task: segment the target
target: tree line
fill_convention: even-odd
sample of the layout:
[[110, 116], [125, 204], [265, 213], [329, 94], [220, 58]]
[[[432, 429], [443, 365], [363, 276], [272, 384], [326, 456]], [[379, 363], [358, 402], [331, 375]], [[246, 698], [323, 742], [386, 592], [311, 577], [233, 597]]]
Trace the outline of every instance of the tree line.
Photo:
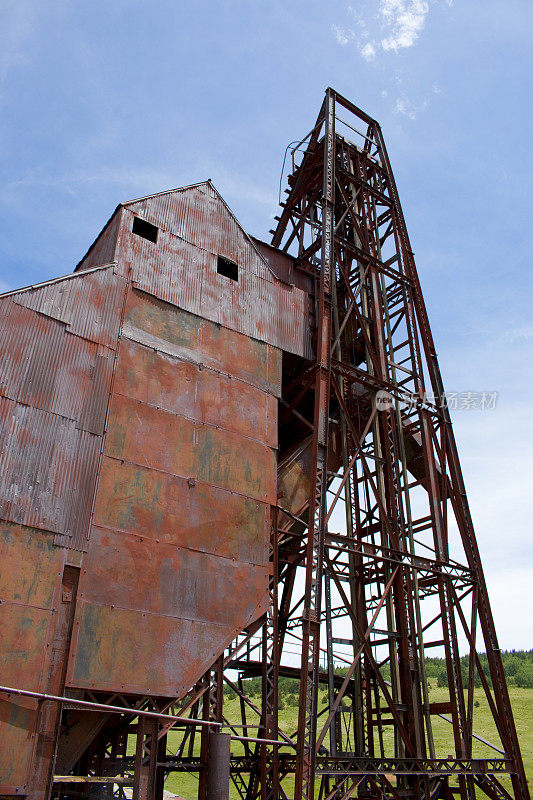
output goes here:
[[[508, 685], [523, 688], [533, 688], [533, 649], [529, 650], [513, 650], [501, 652], [503, 665]], [[448, 687], [448, 679], [445, 659], [437, 657], [426, 657], [426, 670], [429, 684], [434, 686], [443, 687]], [[298, 706], [299, 682], [297, 678], [279, 677], [278, 690], [281, 706]], [[244, 679], [244, 691], [250, 698], [261, 697], [261, 677]], [[464, 688], [468, 687], [469, 661], [469, 656], [462, 656], [461, 661], [461, 670]], [[487, 657], [485, 653], [478, 653], [482, 669], [489, 685], [491, 684]], [[477, 668], [474, 671], [474, 687], [481, 687], [482, 683]], [[386, 680], [390, 680], [390, 669], [387, 663], [382, 666], [382, 674]], [[346, 675], [347, 667], [339, 667], [334, 670], [337, 675]], [[232, 689], [227, 685], [224, 690], [226, 695], [234, 694]]]

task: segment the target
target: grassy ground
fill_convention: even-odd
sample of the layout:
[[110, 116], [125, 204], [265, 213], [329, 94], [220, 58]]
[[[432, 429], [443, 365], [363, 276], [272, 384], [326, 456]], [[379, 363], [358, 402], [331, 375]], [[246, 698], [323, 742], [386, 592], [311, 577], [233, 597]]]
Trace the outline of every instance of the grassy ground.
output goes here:
[[[533, 689], [524, 689], [511, 687], [509, 691], [530, 789], [533, 784]], [[475, 692], [474, 729], [478, 735], [496, 745], [498, 742], [487, 701], [482, 690], [478, 688]], [[198, 779], [193, 775], [171, 774], [168, 778], [165, 785], [166, 790], [188, 800], [197, 800]], [[454, 752], [451, 735], [451, 724], [437, 717], [433, 717], [433, 727], [436, 753], [437, 757], [445, 757]], [[295, 730], [298, 710], [295, 704], [280, 710], [279, 717], [280, 728], [290, 735]], [[229, 720], [236, 723], [240, 722], [240, 712], [238, 700], [233, 699], [229, 700], [225, 698], [224, 713]], [[476, 742], [474, 748], [474, 758], [499, 757], [499, 754], [480, 742]], [[446, 700], [447, 689], [431, 688], [431, 702], [441, 702]], [[180, 740], [180, 734], [172, 733], [169, 738], [169, 750], [176, 748]], [[243, 750], [241, 742], [232, 742], [232, 753], [242, 754]], [[385, 748], [391, 744], [390, 731], [385, 730], [384, 739]], [[232, 784], [230, 790], [230, 800], [237, 800], [238, 796]], [[288, 780], [283, 785], [290, 798], [291, 782]], [[508, 788], [511, 781], [502, 777], [502, 781]], [[258, 721], [249, 717], [248, 722]], [[251, 729], [248, 735], [254, 735]], [[320, 703], [320, 710], [325, 707]]]

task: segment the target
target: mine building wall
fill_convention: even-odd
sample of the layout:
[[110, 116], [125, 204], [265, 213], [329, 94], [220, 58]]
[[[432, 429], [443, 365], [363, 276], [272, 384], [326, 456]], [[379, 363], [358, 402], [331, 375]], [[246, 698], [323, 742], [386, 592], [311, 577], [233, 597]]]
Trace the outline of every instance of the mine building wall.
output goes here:
[[[210, 182], [120, 205], [73, 275], [0, 296], [0, 622], [3, 654], [0, 685], [79, 698], [84, 691], [181, 698], [239, 632], [261, 615], [268, 605], [268, 549], [272, 507], [277, 501], [278, 399], [281, 393], [283, 351], [299, 358], [312, 358], [309, 294], [305, 276], [296, 279], [288, 259], [269, 259], [269, 250], [247, 236]], [[72, 712], [71, 724], [60, 729], [57, 703], [2, 696], [0, 707], [0, 794], [46, 798], [54, 758], [63, 771], [70, 770], [100, 719], [89, 712]]]

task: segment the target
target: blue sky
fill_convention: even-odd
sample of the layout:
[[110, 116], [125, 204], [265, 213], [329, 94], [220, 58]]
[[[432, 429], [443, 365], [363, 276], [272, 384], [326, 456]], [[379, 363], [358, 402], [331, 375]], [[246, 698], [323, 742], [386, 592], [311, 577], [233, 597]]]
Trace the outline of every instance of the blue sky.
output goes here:
[[247, 230], [266, 239], [276, 210], [281, 165], [286, 144], [304, 135], [313, 124], [327, 84], [334, 87], [381, 122], [395, 173], [448, 390], [500, 392], [495, 411], [457, 410], [454, 421], [502, 647], [533, 647], [530, 588], [533, 583], [531, 461], [533, 380], [531, 374], [533, 334], [531, 248], [532, 141], [533, 5], [529, 0], [363, 0], [196, 0], [107, 0], [0, 0], [0, 291], [71, 272], [118, 202], [211, 177]]

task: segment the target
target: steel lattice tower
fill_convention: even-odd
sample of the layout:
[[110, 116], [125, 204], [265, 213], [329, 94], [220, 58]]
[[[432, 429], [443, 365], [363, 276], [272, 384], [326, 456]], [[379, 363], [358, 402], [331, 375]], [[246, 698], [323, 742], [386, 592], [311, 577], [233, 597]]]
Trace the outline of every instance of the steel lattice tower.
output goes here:
[[[276, 674], [288, 628], [301, 625], [300, 703], [296, 756], [275, 756], [280, 763], [265, 762], [282, 774], [294, 767], [296, 799], [314, 797], [316, 779], [321, 779], [321, 798], [451, 796], [473, 799], [479, 789], [495, 800], [513, 795], [526, 800], [528, 791], [491, 611], [430, 326], [391, 167], [379, 124], [329, 88], [314, 129], [294, 150], [288, 195], [272, 239], [273, 246], [293, 253], [315, 281], [316, 361], [293, 375], [284, 398], [287, 415], [306, 421], [311, 432], [310, 497], [298, 515], [278, 514], [273, 574], [280, 580], [280, 603], [265, 622], [264, 641], [265, 675]], [[495, 758], [475, 760], [474, 687], [477, 674], [484, 689], [501, 743]], [[450, 699], [443, 703], [430, 702], [425, 664], [428, 648], [438, 644], [445, 654]], [[455, 753], [439, 753], [432, 734], [435, 715], [445, 715], [451, 724]], [[340, 678], [335, 672], [338, 644], [352, 647], [347, 674]], [[318, 717], [317, 697], [320, 680], [329, 682], [328, 719]], [[461, 674], [458, 634], [466, 640], [469, 650], [467, 680]], [[344, 505], [345, 526], [341, 533], [331, 532], [334, 509]], [[273, 736], [275, 715], [266, 713], [272, 690], [264, 699], [264, 731]], [[305, 583], [300, 599], [295, 591], [295, 565], [305, 568]], [[477, 649], [486, 650], [492, 686], [482, 671]], [[334, 635], [340, 619], [351, 629], [349, 635]], [[511, 776], [512, 791], [503, 786], [500, 772]], [[320, 667], [321, 648], [325, 651], [326, 669]], [[455, 528], [460, 547], [450, 545]], [[271, 794], [271, 784], [265, 778], [264, 794]], [[277, 642], [269, 650], [269, 635]]]

